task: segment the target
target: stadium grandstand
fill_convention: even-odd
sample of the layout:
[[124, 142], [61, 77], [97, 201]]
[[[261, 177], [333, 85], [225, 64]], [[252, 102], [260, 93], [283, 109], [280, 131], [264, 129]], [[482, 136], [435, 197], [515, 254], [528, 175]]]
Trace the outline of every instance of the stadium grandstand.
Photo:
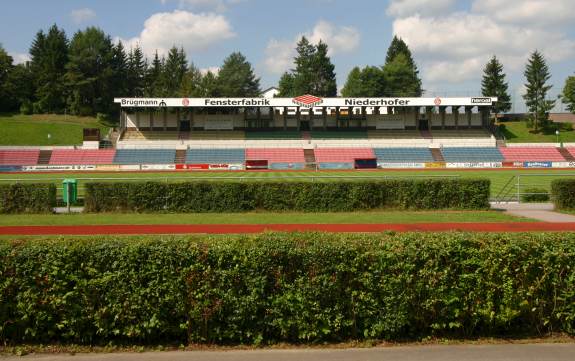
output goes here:
[[100, 149], [99, 132], [84, 131], [84, 145], [68, 147], [3, 147], [0, 151], [0, 171], [35, 170], [129, 170], [274, 169], [278, 170], [317, 169], [415, 168], [575, 167], [575, 147], [561, 144], [529, 145], [501, 143], [491, 131], [491, 107], [498, 98], [488, 97], [428, 98], [324, 98], [305, 95], [293, 98], [119, 98], [114, 100], [120, 107], [119, 128], [111, 149]]

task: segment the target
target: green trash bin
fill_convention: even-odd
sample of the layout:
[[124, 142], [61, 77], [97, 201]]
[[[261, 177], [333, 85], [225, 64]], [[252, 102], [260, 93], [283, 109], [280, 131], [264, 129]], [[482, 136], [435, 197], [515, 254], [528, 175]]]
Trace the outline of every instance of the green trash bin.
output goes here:
[[77, 180], [75, 179], [64, 179], [63, 182], [63, 201], [67, 204], [69, 204], [76, 203], [77, 199]]

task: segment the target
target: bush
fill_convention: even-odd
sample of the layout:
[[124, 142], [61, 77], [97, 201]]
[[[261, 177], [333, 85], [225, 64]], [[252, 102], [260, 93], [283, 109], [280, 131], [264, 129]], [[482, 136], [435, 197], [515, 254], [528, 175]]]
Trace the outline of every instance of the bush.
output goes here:
[[34, 114], [33, 113], [33, 105], [30, 100], [27, 99], [23, 101], [20, 107], [20, 113], [26, 115]]
[[560, 210], [562, 209], [567, 210], [571, 209], [575, 209], [575, 179], [558, 179], [551, 182], [551, 195], [556, 209]]
[[113, 342], [186, 344], [190, 343], [253, 344], [284, 342], [316, 342], [370, 339], [402, 340], [429, 337], [474, 337], [506, 335], [539, 335], [549, 332], [575, 333], [575, 233], [515, 234], [426, 233], [361, 235], [268, 233], [248, 236], [176, 239], [106, 239], [0, 242], [0, 343], [43, 342], [102, 344]]
[[521, 201], [523, 202], [530, 203], [545, 202], [549, 201], [549, 194], [547, 190], [543, 188], [526, 188], [522, 194], [521, 195]]
[[6, 184], [0, 185], [0, 213], [45, 213], [52, 212], [52, 208], [56, 205], [56, 185], [39, 183], [40, 184]]
[[258, 210], [286, 211], [290, 210], [315, 212], [324, 211], [347, 211], [388, 208], [405, 209], [481, 209], [489, 208], [490, 180], [453, 179], [429, 179], [425, 180], [395, 180], [315, 183], [309, 182], [193, 182], [169, 184], [158, 182], [120, 183], [86, 183], [85, 208], [87, 212], [117, 211], [140, 212], [235, 212]]

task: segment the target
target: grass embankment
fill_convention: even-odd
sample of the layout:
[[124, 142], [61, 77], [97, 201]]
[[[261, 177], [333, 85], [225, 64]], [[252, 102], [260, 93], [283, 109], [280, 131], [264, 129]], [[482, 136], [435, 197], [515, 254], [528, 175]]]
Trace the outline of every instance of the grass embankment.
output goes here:
[[[303, 181], [307, 180], [316, 182], [371, 179], [378, 178], [382, 179], [394, 177], [405, 178], [416, 177], [421, 178], [436, 177], [486, 178], [491, 180], [491, 195], [495, 197], [514, 176], [520, 176], [520, 192], [532, 187], [543, 188], [549, 190], [551, 181], [563, 177], [575, 177], [575, 170], [539, 169], [521, 169], [463, 170], [405, 170], [337, 171], [300, 172], [296, 171], [280, 172], [197, 172], [193, 173], [177, 172], [146, 172], [128, 173], [124, 172], [94, 173], [55, 173], [32, 174], [23, 173], [13, 174], [0, 174], [0, 182], [5, 181], [16, 182], [14, 181], [53, 182], [60, 187], [64, 178], [75, 178], [79, 180], [79, 194], [83, 195], [83, 183], [97, 180], [124, 181], [162, 180], [167, 181], [214, 180], [240, 180], [247, 181], [259, 179], [279, 181]], [[506, 187], [511, 192], [516, 191], [517, 179], [513, 179]]]
[[8, 145], [21, 146], [25, 145], [36, 146], [73, 145], [81, 144], [83, 136], [82, 132], [83, 128], [100, 128], [101, 134], [104, 135], [108, 133], [109, 125], [100, 123], [95, 117], [83, 117], [68, 115], [46, 114], [25, 115], [17, 114], [12, 115], [8, 114], [0, 114], [0, 145]]
[[526, 218], [516, 217], [497, 211], [374, 211], [371, 212], [315, 213], [301, 213], [297, 212], [275, 213], [266, 212], [226, 213], [158, 214], [119, 214], [113, 213], [83, 214], [15, 215], [1, 215], [0, 220], [0, 226], [49, 225], [114, 225], [118, 224], [137, 225], [168, 224], [370, 224], [393, 223], [409, 223], [484, 222], [494, 223], [501, 222], [529, 222], [534, 220]]
[[[531, 133], [532, 129], [528, 128], [526, 121], [516, 121], [512, 122], [505, 122], [500, 124], [505, 127], [502, 127], [503, 133], [507, 141], [511, 143], [543, 143], [547, 142], [552, 143], [557, 143], [557, 138], [554, 127], [550, 127], [537, 133]], [[560, 132], [559, 139], [560, 142], [575, 142], [575, 130], [566, 130], [564, 123], [556, 123], [559, 127]]]

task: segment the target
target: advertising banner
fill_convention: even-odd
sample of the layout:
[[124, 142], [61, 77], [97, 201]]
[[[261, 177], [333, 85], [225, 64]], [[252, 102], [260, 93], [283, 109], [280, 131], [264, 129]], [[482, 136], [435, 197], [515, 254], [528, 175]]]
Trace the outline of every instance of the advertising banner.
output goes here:
[[120, 165], [120, 170], [130, 170], [128, 171], [140, 170], [140, 165]]
[[176, 168], [175, 164], [145, 164], [141, 165], [141, 170], [175, 170]]
[[209, 168], [209, 164], [176, 164], [175, 167], [176, 170], [208, 170]]
[[446, 167], [446, 163], [442, 162], [428, 162], [426, 163], [425, 164], [425, 168], [444, 168]]
[[381, 162], [377, 164], [378, 168], [386, 169], [401, 168], [425, 168], [425, 163], [401, 163], [385, 162]]
[[552, 166], [552, 162], [547, 161], [544, 161], [540, 162], [523, 162], [523, 167], [528, 168], [551, 168]]
[[552, 167], [555, 168], [574, 168], [575, 166], [575, 162], [552, 162]]
[[22, 169], [24, 171], [79, 171], [96, 170], [96, 165], [34, 165], [32, 166], [23, 166]]
[[456, 162], [454, 163], [446, 163], [446, 167], [449, 168], [501, 168], [502, 166], [502, 162]]
[[22, 167], [20, 166], [0, 166], [0, 172], [14, 172], [21, 171], [22, 169]]
[[118, 171], [120, 170], [120, 166], [118, 165], [96, 165], [96, 170], [101, 171]]

